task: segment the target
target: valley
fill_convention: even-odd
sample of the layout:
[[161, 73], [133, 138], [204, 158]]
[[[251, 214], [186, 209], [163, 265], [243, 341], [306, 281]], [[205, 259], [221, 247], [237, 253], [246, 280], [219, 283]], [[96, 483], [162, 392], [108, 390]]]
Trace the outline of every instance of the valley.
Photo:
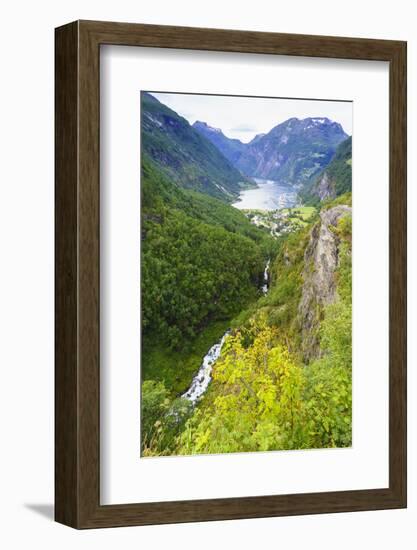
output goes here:
[[141, 210], [142, 274], [141, 457], [351, 446], [351, 140], [338, 123], [326, 118], [288, 119], [247, 144], [226, 137], [222, 131], [200, 121], [192, 124], [147, 93], [142, 93]]

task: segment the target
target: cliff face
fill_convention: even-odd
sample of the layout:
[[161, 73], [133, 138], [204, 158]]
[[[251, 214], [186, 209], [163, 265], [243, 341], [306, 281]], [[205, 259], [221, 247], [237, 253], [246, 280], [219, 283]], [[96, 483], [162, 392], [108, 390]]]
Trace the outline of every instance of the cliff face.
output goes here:
[[337, 296], [335, 273], [339, 265], [339, 239], [333, 229], [337, 226], [339, 220], [344, 216], [351, 213], [351, 208], [344, 205], [339, 205], [321, 213], [320, 220], [312, 229], [309, 243], [306, 249], [304, 257], [305, 266], [303, 273], [304, 280], [301, 300], [299, 305], [298, 314], [302, 336], [302, 350], [304, 359], [307, 363], [320, 355], [319, 340], [319, 329], [324, 307], [334, 302]]
[[301, 193], [303, 201], [307, 203], [317, 202], [317, 199], [321, 201], [328, 199], [333, 199], [338, 196], [352, 191], [352, 138], [350, 137], [339, 145], [331, 162], [318, 175]]
[[322, 201], [328, 199], [332, 199], [336, 197], [335, 187], [333, 182], [326, 171], [317, 182], [314, 188], [314, 194]]

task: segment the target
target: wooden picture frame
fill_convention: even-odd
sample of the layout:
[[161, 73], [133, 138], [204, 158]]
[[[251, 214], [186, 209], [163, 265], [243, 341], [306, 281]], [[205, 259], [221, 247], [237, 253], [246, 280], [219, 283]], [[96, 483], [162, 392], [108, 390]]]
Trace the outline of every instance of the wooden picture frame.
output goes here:
[[[253, 32], [87, 21], [77, 21], [56, 29], [56, 271], [55, 465], [55, 517], [58, 522], [77, 528], [92, 528], [250, 518], [401, 508], [406, 507], [406, 42]], [[297, 56], [380, 61], [389, 62], [390, 99], [389, 244], [389, 487], [380, 489], [150, 503], [114, 505], [100, 505], [99, 490], [100, 485], [99, 448], [100, 444], [99, 263], [99, 66], [100, 46], [105, 44]]]

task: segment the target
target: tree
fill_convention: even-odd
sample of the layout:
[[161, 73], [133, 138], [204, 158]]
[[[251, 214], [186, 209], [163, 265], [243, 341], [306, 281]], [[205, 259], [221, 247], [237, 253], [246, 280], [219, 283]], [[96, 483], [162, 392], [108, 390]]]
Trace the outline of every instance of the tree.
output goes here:
[[[302, 367], [296, 365], [285, 347], [278, 343], [277, 329], [267, 326], [265, 319], [252, 320], [248, 335], [238, 331], [226, 340], [223, 353], [213, 372], [213, 387], [216, 395], [208, 406], [204, 406], [187, 422], [185, 430], [179, 440], [179, 452], [184, 454], [203, 453], [216, 453], [299, 448], [303, 445], [303, 409], [302, 394], [305, 381]], [[243, 343], [249, 339], [252, 343], [246, 348]]]

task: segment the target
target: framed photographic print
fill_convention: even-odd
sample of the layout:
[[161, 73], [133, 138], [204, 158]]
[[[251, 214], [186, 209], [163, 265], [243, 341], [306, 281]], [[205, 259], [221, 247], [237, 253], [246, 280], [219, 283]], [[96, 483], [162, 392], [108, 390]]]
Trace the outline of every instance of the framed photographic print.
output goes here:
[[56, 521], [78, 528], [87, 528], [399, 508], [406, 507], [406, 46], [405, 42], [83, 21], [56, 28]]

